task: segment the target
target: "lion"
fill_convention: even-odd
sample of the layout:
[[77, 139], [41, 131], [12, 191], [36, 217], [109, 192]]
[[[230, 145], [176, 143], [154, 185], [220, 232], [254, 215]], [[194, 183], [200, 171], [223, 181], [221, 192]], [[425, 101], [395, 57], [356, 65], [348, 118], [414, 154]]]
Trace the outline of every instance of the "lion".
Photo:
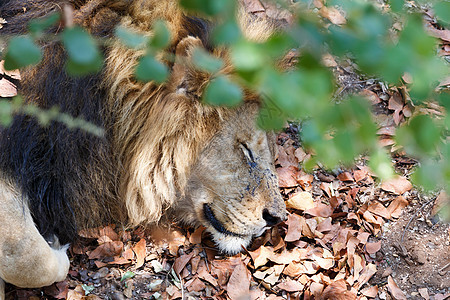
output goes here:
[[[44, 58], [39, 65], [23, 69], [20, 93], [27, 103], [46, 109], [56, 106], [63, 112], [86, 120], [105, 129], [105, 136], [99, 137], [54, 121], [50, 126], [40, 126], [34, 117], [16, 114], [11, 125], [0, 132], [0, 289], [4, 281], [20, 287], [32, 288], [46, 286], [65, 279], [69, 268], [67, 245], [75, 240], [79, 230], [116, 222], [129, 226], [156, 223], [165, 215], [173, 216], [182, 224], [205, 227], [220, 250], [227, 254], [237, 253], [268, 228], [286, 219], [286, 207], [279, 192], [274, 163], [276, 153], [274, 133], [261, 130], [256, 126], [255, 121], [261, 102], [258, 95], [247, 90], [242, 105], [232, 108], [215, 107], [203, 104], [200, 97], [213, 76], [195, 68], [191, 62], [194, 49], [202, 48], [226, 62], [220, 73], [230, 77], [233, 69], [229, 62], [227, 49], [213, 46], [209, 40], [211, 22], [185, 15], [175, 0], [117, 0], [111, 1], [89, 0], [35, 0], [31, 1], [9, 0], [0, 9], [0, 15], [8, 21], [0, 32], [6, 36], [25, 33], [28, 20], [43, 17], [70, 4], [74, 10], [74, 23], [82, 26], [95, 36], [113, 39], [112, 43], [104, 47], [105, 65], [99, 74], [82, 77], [69, 77], [64, 70], [66, 52], [57, 40], [43, 41]], [[153, 21], [165, 20], [171, 33], [171, 42], [165, 53], [176, 57], [171, 61], [158, 56], [170, 68], [170, 76], [166, 83], [140, 82], [135, 79], [134, 70], [144, 51], [127, 48], [113, 37], [114, 28], [119, 24], [144, 35], [150, 35]], [[269, 21], [257, 20], [243, 25], [243, 33], [255, 40], [264, 40], [275, 28]], [[62, 28], [59, 23], [47, 33], [56, 33]]]

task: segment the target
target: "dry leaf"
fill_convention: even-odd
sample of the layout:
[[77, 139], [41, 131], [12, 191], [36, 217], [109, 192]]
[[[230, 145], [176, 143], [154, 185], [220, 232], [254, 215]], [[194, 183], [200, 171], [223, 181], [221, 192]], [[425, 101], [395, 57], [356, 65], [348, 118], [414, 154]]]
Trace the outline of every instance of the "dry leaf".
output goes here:
[[136, 263], [135, 268], [139, 268], [144, 265], [146, 254], [146, 241], [145, 239], [141, 239], [133, 248], [133, 252], [135, 253], [136, 257]]
[[366, 178], [368, 174], [369, 173], [365, 170], [355, 170], [353, 173], [354, 178], [356, 182], [358, 182]]
[[402, 290], [399, 288], [393, 279], [392, 276], [389, 276], [388, 279], [388, 288], [390, 292], [394, 299], [401, 300], [406, 300], [406, 297]]
[[332, 215], [333, 211], [332, 207], [329, 205], [324, 204], [320, 203], [316, 203], [316, 206], [313, 208], [306, 210], [305, 213], [313, 216], [324, 217], [324, 218], [329, 217]]
[[358, 93], [366, 99], [370, 101], [369, 102], [373, 105], [377, 104], [381, 102], [381, 100], [376, 93], [367, 89], [365, 89]]
[[390, 192], [397, 195], [402, 194], [412, 189], [412, 185], [405, 177], [396, 175], [392, 178], [382, 182], [381, 184], [381, 188], [386, 191]]
[[304, 285], [297, 281], [287, 278], [287, 280], [278, 284], [277, 287], [288, 292], [294, 292], [303, 290], [304, 286]]
[[123, 247], [123, 242], [119, 241], [115, 241], [113, 242], [109, 242], [102, 244], [99, 246], [94, 250], [88, 254], [89, 259], [97, 259], [107, 257], [113, 257], [118, 255], [122, 253]]
[[234, 269], [231, 275], [227, 285], [227, 293], [228, 297], [232, 300], [239, 300], [246, 299], [249, 294], [250, 282], [250, 278], [246, 267], [241, 261]]
[[327, 53], [322, 56], [322, 62], [324, 66], [329, 67], [337, 67], [338, 65], [332, 55], [328, 53]]
[[344, 182], [346, 181], [353, 182], [354, 180], [352, 174], [349, 172], [343, 172], [339, 174], [338, 177], [339, 180]]
[[300, 192], [291, 197], [286, 203], [287, 207], [296, 209], [304, 211], [308, 209], [312, 208], [315, 206], [313, 198], [310, 192]]
[[186, 287], [189, 292], [195, 291], [196, 292], [202, 291], [203, 290], [207, 287], [206, 286], [199, 278], [195, 277], [184, 285], [186, 286]]
[[371, 203], [367, 209], [368, 211], [372, 212], [372, 213], [387, 219], [390, 219], [390, 214], [388, 210], [380, 203], [377, 201], [375, 201]]
[[174, 271], [175, 269], [176, 274], [180, 275], [182, 270], [183, 270], [192, 257], [194, 253], [192, 252], [189, 254], [185, 254], [181, 256], [176, 258], [174, 263], [173, 265]]
[[290, 242], [298, 240], [302, 235], [302, 224], [304, 223], [304, 219], [303, 217], [296, 214], [290, 214], [288, 215], [288, 219], [286, 222], [287, 227], [288, 225], [288, 229], [286, 234], [285, 239], [286, 242]]
[[8, 80], [4, 78], [0, 79], [0, 97], [13, 97], [17, 95], [17, 89], [16, 85], [15, 85]]
[[328, 299], [341, 300], [352, 300], [356, 299], [356, 294], [354, 291], [350, 290], [350, 292], [347, 288], [347, 283], [343, 280], [338, 280], [333, 282], [328, 286], [326, 287], [319, 299], [324, 300]]
[[361, 289], [361, 294], [367, 297], [371, 298], [375, 298], [377, 296], [378, 292], [378, 286], [374, 285], [376, 286], [371, 286], [366, 288], [362, 290]]
[[418, 290], [419, 294], [426, 300], [429, 300], [430, 298], [430, 296], [429, 296], [427, 288], [421, 288], [419, 289]]
[[323, 17], [327, 19], [336, 25], [341, 25], [346, 24], [346, 20], [344, 16], [334, 7], [328, 7], [324, 6], [319, 10], [319, 14]]
[[431, 216], [435, 216], [445, 205], [449, 205], [450, 203], [450, 197], [444, 192], [446, 191], [441, 191], [437, 197], [435, 201], [431, 212]]
[[380, 250], [381, 248], [381, 239], [380, 241], [373, 243], [367, 243], [366, 245], [366, 249], [367, 253], [372, 254], [373, 254]]
[[292, 166], [288, 167], [284, 167], [278, 168], [276, 169], [278, 176], [279, 183], [279, 187], [285, 188], [294, 187], [298, 185], [296, 178], [297, 176], [298, 169]]
[[402, 196], [399, 196], [393, 200], [387, 208], [388, 211], [392, 218], [399, 218], [402, 212], [403, 208], [404, 208], [408, 205], [408, 201]]
[[191, 235], [189, 238], [189, 242], [193, 244], [201, 244], [202, 236], [203, 231], [206, 229], [204, 226], [199, 226]]

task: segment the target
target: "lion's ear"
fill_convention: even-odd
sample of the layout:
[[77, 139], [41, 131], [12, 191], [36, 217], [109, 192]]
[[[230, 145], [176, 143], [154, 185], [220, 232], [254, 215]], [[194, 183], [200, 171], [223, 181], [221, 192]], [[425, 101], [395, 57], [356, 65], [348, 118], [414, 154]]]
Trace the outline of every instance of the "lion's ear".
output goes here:
[[210, 79], [211, 75], [206, 72], [199, 70], [194, 64], [192, 60], [193, 53], [196, 48], [203, 48], [203, 43], [199, 38], [188, 36], [179, 42], [176, 48], [176, 55], [170, 82], [170, 84], [174, 92], [185, 95], [196, 99], [200, 99], [204, 89]]

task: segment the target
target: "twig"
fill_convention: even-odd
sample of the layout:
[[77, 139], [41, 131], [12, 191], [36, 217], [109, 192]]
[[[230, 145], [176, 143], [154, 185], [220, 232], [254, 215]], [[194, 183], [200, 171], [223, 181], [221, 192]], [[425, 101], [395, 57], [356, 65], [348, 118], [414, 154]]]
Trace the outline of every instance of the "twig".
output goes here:
[[[414, 214], [410, 219], [405, 228], [403, 231], [401, 239], [401, 241], [399, 242], [403, 243], [404, 237], [409, 226], [413, 220], [417, 215], [420, 211], [421, 211], [429, 204], [435, 200], [433, 199], [432, 199], [423, 204]], [[420, 195], [418, 195], [419, 199], [421, 198]]]
[[438, 269], [438, 274], [442, 276], [444, 276], [446, 272], [444, 272], [445, 269], [450, 266], [450, 262], [448, 263], [443, 267], [439, 270]]
[[182, 279], [180, 275], [181, 292], [182, 296], [181, 294], [181, 299], [184, 300], [185, 300], [184, 289], [183, 279]]
[[210, 273], [209, 263], [208, 262], [207, 255], [205, 249], [203, 249], [204, 258], [206, 266], [208, 273]]

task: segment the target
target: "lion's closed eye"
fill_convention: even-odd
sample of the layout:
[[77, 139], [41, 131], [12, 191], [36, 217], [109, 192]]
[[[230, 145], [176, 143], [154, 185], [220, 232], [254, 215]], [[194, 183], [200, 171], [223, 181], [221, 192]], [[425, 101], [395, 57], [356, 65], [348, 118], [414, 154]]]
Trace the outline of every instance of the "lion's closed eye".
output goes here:
[[252, 163], [255, 163], [255, 157], [252, 151], [246, 144], [241, 142], [239, 145], [239, 146], [244, 154], [247, 160]]

